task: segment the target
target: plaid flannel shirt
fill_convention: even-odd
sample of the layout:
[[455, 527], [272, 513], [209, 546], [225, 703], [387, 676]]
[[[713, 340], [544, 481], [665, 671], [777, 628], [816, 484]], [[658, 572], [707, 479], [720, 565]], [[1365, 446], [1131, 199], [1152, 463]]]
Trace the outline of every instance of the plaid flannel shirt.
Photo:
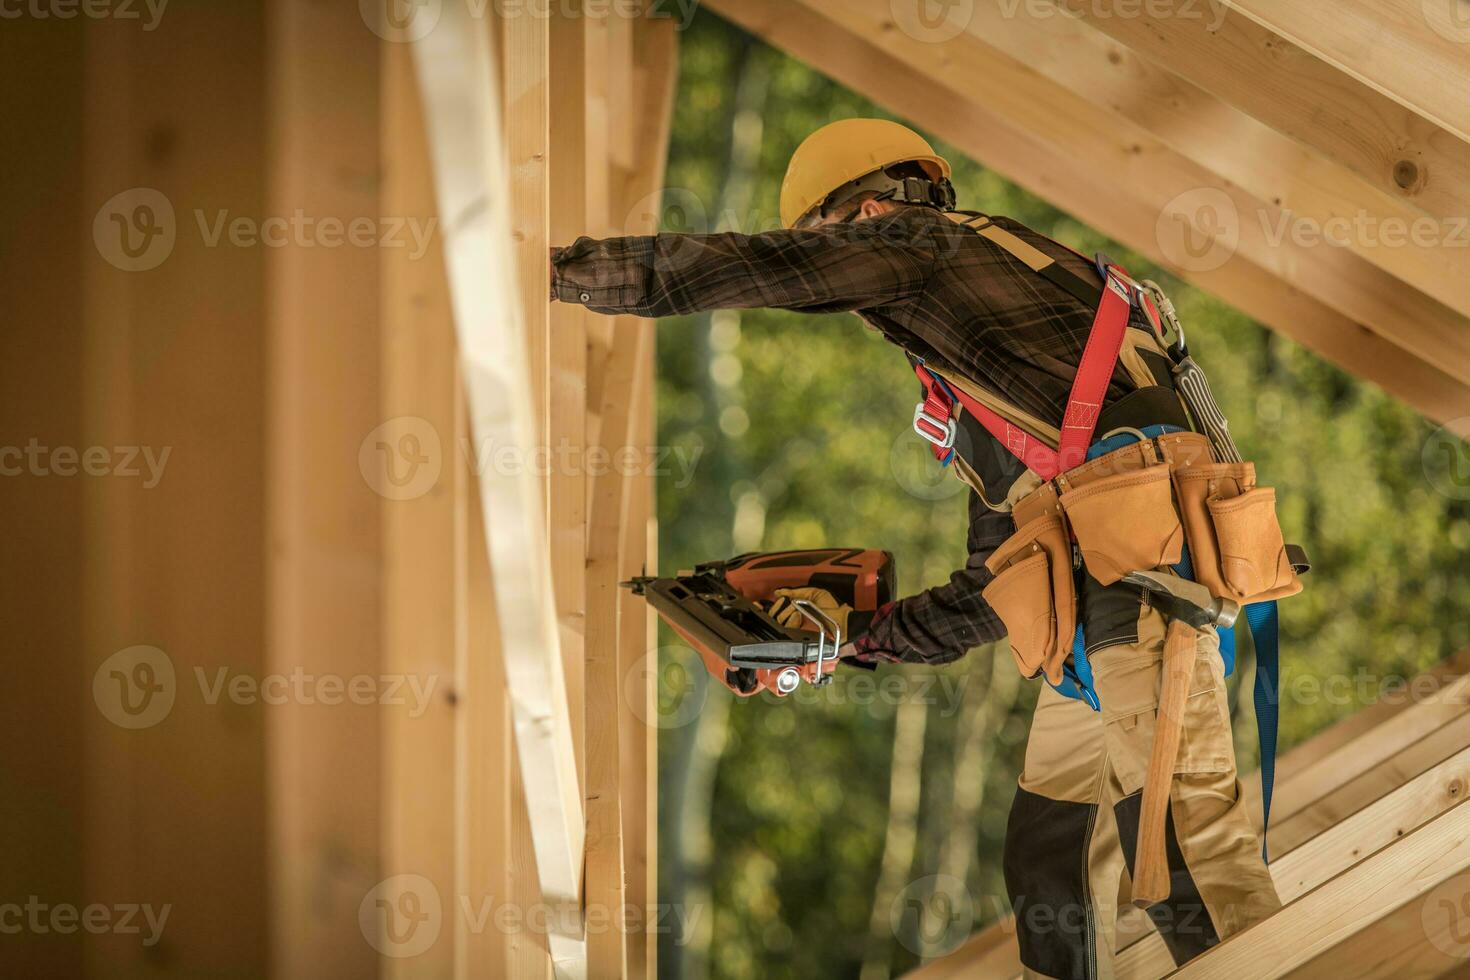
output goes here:
[[[655, 317], [726, 308], [776, 308], [818, 313], [853, 311], [897, 346], [998, 393], [1027, 412], [1058, 427], [1095, 312], [987, 239], [926, 208], [901, 207], [872, 219], [805, 230], [778, 230], [757, 234], [668, 234], [595, 240], [585, 237], [552, 252], [551, 298], [584, 305], [597, 312]], [[865, 623], [854, 613], [854, 644], [860, 660], [942, 663], [1004, 635], [1004, 627], [980, 594], [991, 578], [983, 562], [1013, 531], [1009, 515], [990, 511], [971, 493], [967, 562], [946, 584], [891, 603]], [[1010, 219], [995, 218], [995, 222], [1091, 282], [1098, 277], [1091, 261]], [[1108, 392], [1108, 402], [1125, 394], [1131, 387], [1119, 369]]]

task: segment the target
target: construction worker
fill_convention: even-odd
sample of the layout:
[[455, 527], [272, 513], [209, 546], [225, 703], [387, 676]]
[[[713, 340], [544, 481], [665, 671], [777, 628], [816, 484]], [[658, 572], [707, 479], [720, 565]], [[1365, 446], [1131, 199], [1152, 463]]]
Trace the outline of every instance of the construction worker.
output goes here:
[[[604, 313], [657, 317], [726, 308], [776, 308], [821, 313], [851, 310], [906, 353], [923, 386], [914, 428], [970, 487], [969, 561], [948, 582], [869, 613], [851, 612], [822, 590], [805, 590], [845, 626], [844, 656], [858, 662], [945, 663], [1008, 634], [1022, 672], [1048, 680], [1039, 697], [1005, 844], [1005, 871], [1024, 965], [1031, 977], [1112, 976], [1116, 913], [1130, 894], [1142, 790], [1150, 762], [1167, 623], [1147, 592], [1118, 578], [1131, 568], [1177, 569], [1186, 533], [1203, 581], [1241, 600], [1292, 592], [1295, 583], [1273, 553], [1258, 562], [1249, 552], [1260, 535], [1232, 524], [1206, 543], [1199, 514], [1186, 513], [1170, 469], [1204, 475], [1209, 500], [1236, 495], [1257, 525], [1263, 523], [1250, 464], [1220, 461], [1174, 386], [1175, 372], [1155, 303], [1120, 270], [1088, 259], [1012, 220], [956, 211], [949, 164], [919, 135], [889, 120], [849, 119], [826, 126], [805, 140], [791, 161], [781, 192], [781, 231], [578, 240], [551, 252], [553, 297]], [[1169, 801], [1167, 895], [1148, 912], [1179, 964], [1273, 912], [1280, 905], [1237, 779], [1219, 635], [1200, 629]], [[799, 626], [800, 614], [778, 598], [773, 614]]]

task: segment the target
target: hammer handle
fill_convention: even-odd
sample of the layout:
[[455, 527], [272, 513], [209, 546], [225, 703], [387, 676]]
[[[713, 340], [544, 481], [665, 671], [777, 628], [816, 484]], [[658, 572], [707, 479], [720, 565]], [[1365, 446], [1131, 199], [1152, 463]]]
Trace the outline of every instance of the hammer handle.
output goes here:
[[1166, 831], [1171, 787], [1181, 736], [1182, 722], [1197, 655], [1197, 630], [1180, 620], [1172, 620], [1168, 626], [1163, 657], [1163, 675], [1151, 759], [1142, 793], [1141, 808], [1132, 891], [1134, 904], [1142, 908], [1165, 900], [1172, 891], [1166, 851]]

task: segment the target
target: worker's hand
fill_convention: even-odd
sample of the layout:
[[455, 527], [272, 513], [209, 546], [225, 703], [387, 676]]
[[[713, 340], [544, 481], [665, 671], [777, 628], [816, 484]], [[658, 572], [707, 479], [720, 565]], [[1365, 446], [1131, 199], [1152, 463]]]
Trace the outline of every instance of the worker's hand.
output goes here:
[[847, 618], [852, 611], [851, 607], [838, 601], [831, 593], [822, 588], [776, 589], [767, 608], [768, 613], [782, 626], [816, 632], [816, 625], [804, 615], [795, 604], [795, 600], [807, 600], [835, 621], [841, 629], [845, 640], [847, 633]]

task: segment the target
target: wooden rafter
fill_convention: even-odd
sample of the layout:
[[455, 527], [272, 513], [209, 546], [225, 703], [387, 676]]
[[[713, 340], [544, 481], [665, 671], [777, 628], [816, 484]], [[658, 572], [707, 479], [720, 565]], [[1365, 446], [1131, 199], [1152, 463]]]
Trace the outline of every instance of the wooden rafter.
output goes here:
[[[1226, 5], [1193, 5], [1202, 12], [1193, 16], [1139, 17], [1121, 9], [1125, 0], [1056, 0], [1076, 16], [1233, 105], [1359, 175], [1387, 193], [1403, 197], [1428, 214], [1446, 220], [1470, 213], [1470, 144], [1319, 58], [1273, 28]], [[1258, 12], [1293, 5], [1255, 3], [1250, 8]]]
[[[438, 26], [414, 44], [415, 65], [424, 102], [455, 322], [475, 444], [518, 447], [524, 452], [537, 443], [535, 412], [523, 312], [513, 271], [509, 205], [494, 55], [485, 27], [464, 5], [446, 4]], [[480, 496], [498, 613], [496, 617], [513, 715], [516, 744], [543, 900], [554, 907], [580, 907], [585, 830], [555, 611], [544, 512], [544, 490], [530, 467], [486, 467], [480, 478]], [[569, 925], [561, 915], [551, 917], [550, 951], [559, 977], [585, 976], [585, 943], [580, 922]], [[533, 270], [545, 276], [543, 258]]]
[[[1089, 107], [1074, 111], [1067, 121], [1082, 133], [1093, 132], [1092, 142], [1082, 147], [1075, 137], [1061, 144], [1039, 137], [1037, 128], [1058, 126], [1042, 106], [1003, 116], [989, 100], [958, 92], [934, 67], [938, 60], [931, 44], [913, 66], [805, 6], [766, 0], [711, 0], [718, 13], [829, 74], [833, 78], [941, 136], [1009, 178], [1162, 265], [1172, 266], [1157, 240], [1156, 225], [1182, 183], [1191, 187], [1208, 186], [1208, 177], [1198, 172], [1161, 185], [1149, 164], [1160, 157], [1157, 141], [1141, 133], [1138, 141], [1120, 141], [1108, 126], [1096, 132], [1096, 113]], [[1238, 255], [1217, 269], [1179, 274], [1356, 375], [1377, 383], [1433, 419], [1454, 420], [1470, 415], [1470, 388], [1441, 369], [1379, 336], [1323, 301], [1283, 281], [1280, 255]], [[1309, 264], [1320, 260], [1309, 254], [1302, 256]]]
[[[1102, 111], [1124, 117], [1184, 157], [1263, 202], [1271, 202], [1274, 209], [1240, 217], [1286, 231], [1325, 229], [1348, 251], [1462, 314], [1470, 314], [1470, 248], [1420, 246], [1407, 239], [1399, 243], [1385, 234], [1356, 233], [1358, 215], [1373, 215], [1380, 230], [1408, 229], [1431, 222], [1409, 197], [1388, 193], [1106, 35], [1082, 20], [1060, 16], [1026, 16], [1024, 6], [1013, 16], [1002, 5], [980, 3], [966, 16], [965, 33], [1083, 98]], [[1310, 5], [1294, 5], [1289, 9], [1306, 10]]]

